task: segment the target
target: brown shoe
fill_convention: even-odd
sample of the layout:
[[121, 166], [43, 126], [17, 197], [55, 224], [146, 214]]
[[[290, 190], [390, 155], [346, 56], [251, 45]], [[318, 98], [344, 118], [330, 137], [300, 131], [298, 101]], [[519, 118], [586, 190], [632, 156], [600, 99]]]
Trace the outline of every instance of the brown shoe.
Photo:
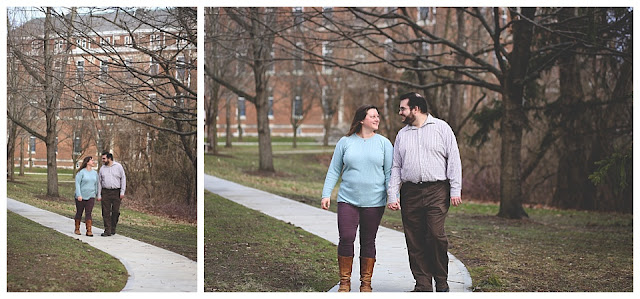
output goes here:
[[360, 277], [361, 283], [360, 288], [360, 292], [372, 292], [371, 284], [371, 280], [374, 266], [375, 262], [375, 258], [360, 257]]
[[90, 219], [85, 221], [86, 227], [86, 236], [88, 236], [93, 237], [92, 230], [92, 220]]
[[75, 221], [75, 228], [74, 233], [77, 235], [81, 235], [80, 230], [80, 226], [81, 220], [79, 219], [74, 219]]
[[338, 256], [339, 269], [340, 275], [340, 284], [338, 292], [350, 292], [351, 288], [351, 275], [352, 269], [353, 257]]

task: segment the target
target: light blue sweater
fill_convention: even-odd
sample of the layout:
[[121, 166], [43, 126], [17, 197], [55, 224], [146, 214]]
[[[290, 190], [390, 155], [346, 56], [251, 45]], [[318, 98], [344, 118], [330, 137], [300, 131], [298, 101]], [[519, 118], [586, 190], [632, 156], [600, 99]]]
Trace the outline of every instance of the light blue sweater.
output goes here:
[[88, 200], [93, 197], [95, 198], [97, 196], [99, 184], [98, 183], [98, 173], [94, 170], [89, 171], [85, 168], [76, 173], [75, 183], [76, 187], [75, 192], [75, 197], [81, 196], [83, 200]]
[[386, 192], [390, 177], [393, 157], [393, 147], [389, 140], [384, 136], [377, 134], [367, 139], [360, 138], [356, 133], [350, 136], [342, 137], [336, 145], [331, 163], [328, 169], [321, 198], [329, 197], [339, 178], [342, 174], [342, 181], [339, 188], [337, 201], [347, 203], [359, 207], [378, 207], [386, 205]]

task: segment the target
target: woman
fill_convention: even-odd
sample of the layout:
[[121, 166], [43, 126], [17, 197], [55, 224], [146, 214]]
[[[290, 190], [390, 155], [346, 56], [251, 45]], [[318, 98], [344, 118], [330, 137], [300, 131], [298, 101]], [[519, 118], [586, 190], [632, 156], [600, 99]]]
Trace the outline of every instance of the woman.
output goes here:
[[76, 174], [75, 183], [76, 187], [75, 192], [76, 214], [74, 218], [75, 222], [75, 234], [80, 235], [80, 227], [83, 211], [85, 212], [86, 235], [92, 237], [92, 210], [94, 206], [99, 186], [98, 176], [97, 172], [93, 169], [96, 165], [96, 163], [91, 156], [84, 158], [80, 168]]
[[375, 259], [375, 240], [379, 225], [387, 202], [386, 197], [386, 186], [388, 185], [392, 166], [393, 148], [389, 140], [383, 136], [375, 133], [378, 128], [380, 120], [378, 109], [374, 106], [366, 105], [358, 108], [354, 116], [349, 132], [339, 140], [335, 148], [331, 163], [328, 170], [322, 193], [321, 207], [326, 210], [330, 208], [330, 198], [332, 191], [340, 176], [342, 177], [337, 200], [338, 228], [339, 232], [338, 259], [340, 275], [340, 283], [339, 292], [350, 292], [351, 273], [354, 254], [354, 244], [356, 231], [360, 226], [360, 292], [372, 292], [371, 280]]

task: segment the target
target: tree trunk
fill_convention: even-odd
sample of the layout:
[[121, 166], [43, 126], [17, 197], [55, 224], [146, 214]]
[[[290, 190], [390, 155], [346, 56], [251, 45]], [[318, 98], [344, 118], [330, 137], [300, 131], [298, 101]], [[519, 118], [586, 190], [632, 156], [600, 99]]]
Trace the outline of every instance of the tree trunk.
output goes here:
[[57, 132], [56, 128], [57, 122], [57, 111], [59, 99], [59, 95], [56, 90], [53, 80], [54, 75], [53, 70], [53, 50], [49, 44], [49, 36], [53, 31], [53, 27], [51, 17], [51, 8], [47, 8], [45, 24], [44, 45], [44, 68], [45, 78], [46, 122], [46, 133], [45, 140], [47, 156], [47, 196], [52, 197], [59, 197], [58, 186], [58, 179], [56, 153], [56, 138]]
[[[527, 72], [527, 68], [531, 54], [530, 49], [533, 33], [533, 24], [526, 20], [517, 19], [513, 21], [513, 49], [509, 57], [509, 65], [504, 75], [503, 82], [503, 102], [504, 111], [501, 123], [502, 136], [501, 147], [501, 195], [499, 217], [517, 219], [528, 217], [522, 205], [523, 197], [522, 193], [521, 170], [522, 157], [521, 157], [523, 129], [526, 121], [523, 104], [524, 82]], [[530, 20], [535, 16], [535, 8], [522, 8], [522, 14]]]
[[253, 69], [256, 95], [255, 102], [257, 116], [257, 120], [259, 143], [259, 170], [263, 171], [274, 172], [272, 148], [268, 114], [270, 109], [267, 94], [267, 86], [266, 63], [270, 58], [270, 54], [273, 44], [273, 37], [267, 28], [262, 27], [270, 25], [268, 20], [266, 25], [258, 22], [259, 8], [250, 8], [252, 16], [250, 33], [253, 37], [251, 50], [253, 54]]
[[207, 126], [207, 138], [209, 145], [208, 149], [208, 153], [213, 154], [218, 154], [217, 143], [217, 128], [218, 106], [219, 99], [217, 90], [213, 86], [218, 83], [206, 76], [207, 86], [205, 87], [208, 98], [209, 105], [207, 105], [207, 116], [205, 125]]
[[46, 119], [47, 123], [46, 138], [45, 142], [46, 146], [47, 162], [47, 196], [52, 197], [59, 197], [58, 185], [58, 181], [57, 164], [55, 142], [56, 144], [56, 116], [55, 109], [51, 108], [47, 108], [47, 112]]
[[332, 126], [331, 127], [332, 116], [325, 116], [323, 120], [324, 130], [325, 130], [323, 138], [323, 146], [328, 146], [328, 142], [331, 128]]
[[256, 101], [257, 119], [259, 143], [259, 170], [264, 171], [275, 172], [273, 164], [273, 158], [270, 129], [268, 115], [269, 109], [268, 100], [264, 91], [256, 88], [257, 94]]
[[24, 156], [24, 137], [21, 137], [20, 148], [20, 169], [19, 176], [24, 176], [25, 173], [24, 172], [25, 165], [24, 164], [25, 157]]
[[[462, 108], [464, 100], [464, 86], [452, 86], [450, 96], [450, 103], [448, 117], [447, 121], [456, 135], [457, 135], [462, 118]], [[465, 38], [464, 34], [465, 30], [464, 9], [457, 9], [456, 13], [457, 17], [457, 44], [462, 47], [465, 42]], [[457, 54], [456, 59], [458, 64], [463, 65], [465, 61], [464, 56]], [[461, 81], [463, 77], [461, 73], [457, 72], [454, 75], [454, 81]]]
[[297, 148], [297, 135], [298, 127], [297, 122], [296, 124], [294, 120], [293, 129], [293, 139], [292, 146], [293, 148]]
[[[564, 130], [558, 144], [559, 161], [557, 171], [556, 187], [552, 201], [556, 206], [563, 208], [586, 209], [595, 209], [596, 191], [595, 187], [587, 177], [593, 172], [593, 163], [589, 158], [593, 149], [594, 142], [588, 135], [577, 133], [591, 127], [591, 123], [585, 120], [592, 119], [590, 115], [582, 113], [576, 113], [575, 107], [584, 99], [580, 79], [580, 69], [577, 57], [569, 51], [558, 58], [560, 96], [558, 100], [561, 108], [559, 128]], [[560, 22], [564, 22], [574, 17], [574, 8], [562, 8], [558, 14]]]
[[13, 181], [14, 179], [14, 171], [15, 159], [14, 155], [15, 151], [17, 135], [17, 125], [13, 123], [9, 122], [10, 123], [8, 131], [8, 144], [7, 149], [8, 159], [7, 168], [8, 180]]
[[226, 120], [226, 124], [225, 129], [226, 129], [225, 144], [225, 148], [231, 148], [232, 146], [232, 141], [231, 120], [231, 104], [230, 106], [231, 101], [231, 97], [227, 97], [226, 102], [226, 112], [225, 116]]

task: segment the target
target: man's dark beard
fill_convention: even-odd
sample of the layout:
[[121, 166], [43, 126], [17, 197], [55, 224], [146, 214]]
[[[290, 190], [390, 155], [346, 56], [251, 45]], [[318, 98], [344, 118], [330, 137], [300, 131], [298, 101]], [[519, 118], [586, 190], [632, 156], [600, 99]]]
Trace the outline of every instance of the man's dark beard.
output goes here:
[[404, 124], [412, 125], [413, 123], [416, 119], [415, 115], [412, 113], [411, 112], [408, 116], [407, 115], [403, 121]]

